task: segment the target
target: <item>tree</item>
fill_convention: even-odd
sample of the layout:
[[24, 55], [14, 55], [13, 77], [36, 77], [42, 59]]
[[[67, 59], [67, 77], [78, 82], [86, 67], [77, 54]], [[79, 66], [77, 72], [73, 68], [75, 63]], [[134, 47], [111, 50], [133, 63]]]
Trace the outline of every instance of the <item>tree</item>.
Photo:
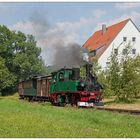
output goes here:
[[120, 84], [121, 79], [120, 75], [120, 71], [121, 67], [120, 69], [120, 63], [119, 65], [118, 59], [116, 55], [116, 53], [115, 55], [112, 51], [111, 58], [111, 63], [108, 67], [108, 73], [107, 77], [109, 82], [110, 87], [110, 91], [112, 94], [113, 95], [119, 96], [120, 92], [120, 88], [121, 82]]
[[[21, 80], [23, 80], [30, 76], [37, 75], [45, 74], [46, 72], [46, 68], [40, 55], [41, 53], [41, 48], [37, 47], [35, 39], [32, 35], [26, 35], [21, 32], [10, 31], [6, 26], [0, 26], [0, 56], [3, 61], [2, 60], [3, 69], [5, 68], [7, 75], [8, 73], [14, 77], [15, 78], [12, 78], [17, 80], [12, 80], [12, 82], [11, 88], [16, 87], [16, 84]], [[7, 84], [4, 86], [6, 87], [1, 90], [7, 89], [8, 85]], [[2, 77], [0, 77], [1, 78], [0, 80], [2, 80]], [[1, 70], [2, 70], [1, 66], [0, 69]]]
[[[25, 79], [27, 77], [34, 75], [40, 75], [45, 73], [45, 65], [43, 63], [41, 56], [40, 57], [41, 49], [37, 47], [36, 46], [36, 42], [33, 36], [32, 35], [28, 35], [27, 37], [22, 34], [21, 32], [18, 32], [18, 38], [21, 41], [17, 42], [16, 47], [16, 54], [14, 58], [14, 62], [13, 65], [15, 69], [19, 70], [19, 72], [17, 76], [18, 76], [18, 79]], [[24, 41], [25, 37], [26, 37], [26, 41], [25, 43], [25, 39]]]
[[16, 77], [11, 73], [9, 71], [5, 65], [5, 63], [4, 59], [0, 57], [0, 94], [2, 95], [1, 91], [5, 90], [6, 89], [7, 89], [13, 85], [14, 84], [12, 83], [16, 81]]
[[[140, 57], [138, 56], [134, 58], [132, 58], [128, 55], [130, 54], [128, 52], [124, 57], [121, 62], [121, 66], [122, 70], [121, 73], [121, 85], [120, 96], [118, 96], [119, 100], [123, 100], [127, 102], [133, 100], [133, 98], [137, 96], [140, 90], [140, 84], [139, 86], [140, 80]], [[128, 50], [130, 49], [128, 48], [127, 48]]]
[[108, 82], [110, 86], [106, 87], [111, 93], [111, 95], [115, 95], [116, 97], [116, 101], [121, 101], [128, 102], [132, 101], [134, 97], [136, 97], [140, 90], [140, 84], [139, 86], [140, 80], [140, 57], [138, 56], [133, 58], [129, 55], [132, 48], [129, 43], [127, 46], [125, 46], [126, 53], [122, 56], [120, 62], [118, 59], [116, 55], [112, 51], [111, 60], [111, 64], [108, 68], [106, 72], [107, 73], [106, 76]]

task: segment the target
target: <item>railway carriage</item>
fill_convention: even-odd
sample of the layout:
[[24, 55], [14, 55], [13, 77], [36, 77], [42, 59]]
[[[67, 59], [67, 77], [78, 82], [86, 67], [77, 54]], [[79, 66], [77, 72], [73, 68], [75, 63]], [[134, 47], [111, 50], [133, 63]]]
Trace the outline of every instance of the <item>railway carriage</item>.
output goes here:
[[51, 78], [51, 76], [35, 76], [30, 79], [26, 80], [20, 82], [18, 86], [18, 92], [21, 99], [25, 99], [24, 98], [31, 100], [49, 100], [50, 95], [49, 92], [49, 82]]

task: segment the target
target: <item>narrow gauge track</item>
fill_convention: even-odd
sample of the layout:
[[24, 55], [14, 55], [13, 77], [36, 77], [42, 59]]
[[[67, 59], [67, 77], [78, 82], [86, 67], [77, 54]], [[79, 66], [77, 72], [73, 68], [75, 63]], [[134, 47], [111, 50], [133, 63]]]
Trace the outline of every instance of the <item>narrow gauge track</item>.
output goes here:
[[140, 115], [140, 110], [136, 110], [124, 109], [114, 108], [110, 108], [104, 107], [94, 106], [94, 109], [98, 110], [102, 110], [114, 112], [122, 113], [126, 113], [134, 115]]

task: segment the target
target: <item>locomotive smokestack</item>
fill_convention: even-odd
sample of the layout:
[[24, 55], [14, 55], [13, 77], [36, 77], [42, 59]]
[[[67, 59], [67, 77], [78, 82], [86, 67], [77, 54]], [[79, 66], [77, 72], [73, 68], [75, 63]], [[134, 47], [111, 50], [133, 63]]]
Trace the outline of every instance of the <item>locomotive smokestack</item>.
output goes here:
[[87, 63], [85, 66], [86, 70], [86, 76], [89, 77], [90, 77], [90, 76], [92, 72], [92, 64], [91, 63]]

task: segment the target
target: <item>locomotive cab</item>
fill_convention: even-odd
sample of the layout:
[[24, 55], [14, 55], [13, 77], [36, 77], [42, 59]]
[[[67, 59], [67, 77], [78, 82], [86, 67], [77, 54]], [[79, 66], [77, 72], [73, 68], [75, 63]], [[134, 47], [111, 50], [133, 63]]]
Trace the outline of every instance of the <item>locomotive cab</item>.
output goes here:
[[77, 87], [79, 82], [78, 78], [78, 74], [76, 73], [79, 73], [74, 71], [73, 73], [73, 69], [67, 69], [63, 68], [65, 69], [60, 69], [59, 71], [55, 72], [52, 73], [52, 80], [50, 82], [50, 93], [54, 94], [52, 93], [56, 92], [60, 93], [65, 92], [71, 92], [71, 91], [75, 92], [77, 91]]

